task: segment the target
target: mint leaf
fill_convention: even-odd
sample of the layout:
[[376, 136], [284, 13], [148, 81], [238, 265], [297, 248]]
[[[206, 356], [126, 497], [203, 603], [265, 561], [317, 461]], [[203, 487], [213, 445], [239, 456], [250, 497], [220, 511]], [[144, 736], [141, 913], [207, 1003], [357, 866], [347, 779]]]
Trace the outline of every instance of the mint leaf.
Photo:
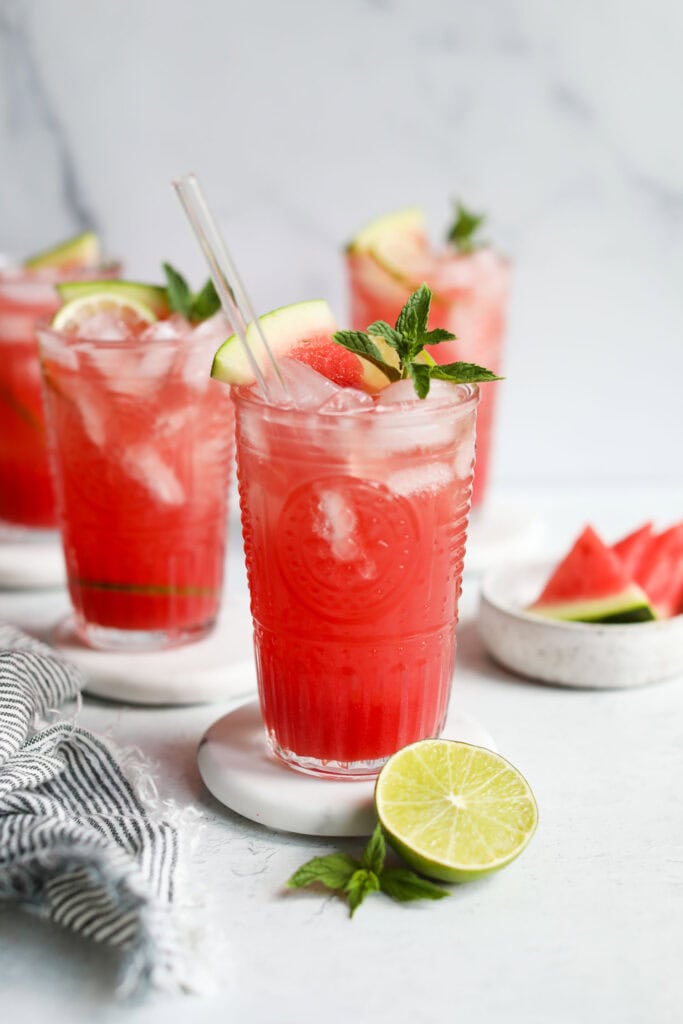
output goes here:
[[192, 301], [191, 314], [191, 319], [195, 322], [202, 321], [209, 318], [220, 309], [221, 303], [212, 280], [209, 278], [201, 290], [194, 297]]
[[448, 364], [434, 365], [429, 367], [431, 379], [439, 379], [449, 381], [453, 383], [468, 383], [494, 381], [503, 379], [487, 369], [472, 363], [462, 362], [456, 362]]
[[423, 283], [407, 300], [396, 321], [395, 329], [406, 338], [414, 342], [420, 341], [427, 329], [432, 293], [428, 286]]
[[[428, 395], [432, 378], [458, 383], [491, 381], [503, 379], [492, 372], [475, 364], [459, 362], [435, 366], [415, 361], [426, 346], [456, 340], [456, 336], [444, 328], [428, 329], [428, 323], [432, 293], [427, 284], [422, 284], [407, 300], [398, 317], [394, 328], [381, 319], [369, 325], [367, 332], [353, 331], [337, 331], [333, 336], [334, 341], [378, 367], [391, 382], [408, 378], [412, 379], [417, 396], [423, 400]], [[399, 368], [387, 363], [372, 336], [383, 338], [398, 354]]]
[[347, 349], [364, 358], [376, 366], [392, 381], [401, 379], [400, 371], [385, 362], [377, 346], [368, 335], [362, 332], [345, 330], [335, 332], [333, 340]]
[[431, 345], [453, 340], [457, 340], [456, 335], [442, 328], [436, 328], [424, 334], [424, 345]]
[[419, 398], [424, 399], [430, 391], [431, 368], [428, 364], [412, 362], [408, 365], [408, 372], [414, 384], [415, 390]]
[[486, 214], [476, 214], [466, 209], [461, 203], [457, 201], [455, 220], [447, 236], [447, 240], [455, 246], [461, 253], [470, 253], [483, 243], [476, 239], [476, 235], [486, 218]]
[[300, 888], [316, 883], [321, 884], [330, 889], [337, 890], [345, 890], [347, 885], [358, 868], [358, 862], [348, 855], [343, 853], [335, 853], [325, 856], [314, 858], [303, 865], [292, 875], [286, 884], [288, 888]]
[[380, 877], [380, 890], [395, 901], [406, 902], [421, 899], [437, 900], [450, 895], [448, 891], [426, 879], [421, 877], [409, 869], [396, 867], [392, 868], [385, 868]]
[[191, 318], [193, 300], [191, 291], [184, 277], [168, 263], [163, 263], [163, 268], [166, 278], [169, 301], [172, 311], [181, 313], [187, 319]]
[[361, 858], [361, 866], [379, 876], [383, 869], [386, 852], [385, 841], [380, 823], [375, 829], [371, 837]]
[[351, 918], [368, 893], [380, 891], [380, 882], [374, 871], [362, 868], [355, 871], [349, 880], [345, 887], [351, 911]]

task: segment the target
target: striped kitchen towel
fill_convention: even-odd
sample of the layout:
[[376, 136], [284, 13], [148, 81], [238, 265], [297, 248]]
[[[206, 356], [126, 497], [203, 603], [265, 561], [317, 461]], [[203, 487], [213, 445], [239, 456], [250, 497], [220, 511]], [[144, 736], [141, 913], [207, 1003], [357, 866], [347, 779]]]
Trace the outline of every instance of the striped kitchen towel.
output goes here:
[[22, 904], [91, 940], [115, 947], [121, 953], [122, 989], [140, 994], [153, 987], [176, 991], [184, 987], [182, 960], [174, 918], [174, 882], [178, 853], [177, 829], [150, 816], [104, 742], [68, 720], [45, 724], [44, 718], [80, 691], [83, 681], [77, 669], [59, 658], [51, 648], [9, 626], [0, 624], [0, 899]]

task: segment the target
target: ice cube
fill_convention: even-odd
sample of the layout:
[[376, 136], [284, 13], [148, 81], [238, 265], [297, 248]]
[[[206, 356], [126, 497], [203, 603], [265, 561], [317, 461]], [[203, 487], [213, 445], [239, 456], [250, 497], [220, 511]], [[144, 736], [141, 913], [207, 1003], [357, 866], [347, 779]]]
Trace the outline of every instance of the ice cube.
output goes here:
[[211, 376], [211, 371], [215, 350], [213, 345], [198, 345], [189, 341], [187, 351], [181, 353], [180, 372], [183, 382], [189, 387], [202, 392], [208, 387]]
[[426, 463], [421, 465], [408, 467], [397, 471], [389, 476], [387, 484], [393, 492], [407, 497], [422, 492], [435, 492], [448, 485], [456, 477], [453, 469], [448, 463]]
[[214, 352], [224, 341], [234, 333], [231, 328], [223, 312], [218, 310], [218, 312], [198, 325], [192, 332], [191, 337], [192, 342], [205, 345], [209, 348], [213, 347]]
[[122, 462], [123, 468], [133, 479], [147, 488], [153, 499], [164, 505], [182, 505], [185, 500], [184, 490], [172, 467], [165, 463], [157, 449], [152, 444], [140, 443], [128, 447], [123, 455]]
[[174, 313], [172, 316], [166, 319], [156, 321], [148, 326], [139, 336], [140, 342], [160, 342], [177, 341], [189, 335], [191, 331], [190, 326], [183, 316]]
[[337, 392], [333, 394], [319, 407], [319, 411], [325, 413], [336, 413], [351, 412], [374, 407], [375, 403], [373, 399], [369, 394], [354, 388], [347, 387], [345, 388], [339, 388]]
[[136, 369], [137, 381], [125, 382], [132, 384], [139, 383], [143, 394], [152, 389], [163, 384], [163, 380], [169, 373], [174, 363], [176, 356], [176, 348], [169, 345], [151, 345], [148, 349], [139, 356]]
[[[379, 393], [376, 405], [378, 414], [374, 420], [372, 444], [380, 451], [407, 451], [417, 448], [433, 448], [446, 446], [454, 442], [456, 431], [455, 422], [451, 416], [437, 411], [436, 403], [452, 395], [453, 385], [445, 381], [433, 380], [427, 398], [419, 399], [410, 380], [402, 380], [393, 383]], [[397, 428], [396, 417], [400, 406], [404, 406], [405, 427]]]
[[415, 391], [413, 382], [409, 379], [395, 381], [380, 391], [377, 398], [377, 402], [378, 406], [401, 404], [409, 402], [413, 403], [420, 400]]
[[135, 337], [135, 333], [129, 324], [114, 311], [104, 311], [91, 316], [79, 325], [76, 334], [78, 338], [96, 340], [102, 342], [114, 342], [130, 340]]
[[95, 447], [102, 448], [107, 440], [106, 429], [106, 416], [102, 398], [95, 390], [86, 389], [82, 382], [79, 387], [73, 391], [72, 398], [77, 408], [82, 421], [82, 425], [86, 435]]
[[320, 495], [318, 506], [319, 516], [313, 526], [313, 532], [327, 542], [334, 557], [343, 562], [353, 561], [358, 557], [359, 549], [355, 536], [356, 532], [357, 521], [355, 513], [342, 494], [334, 490], [324, 490]]
[[279, 361], [280, 369], [287, 389], [288, 399], [283, 404], [290, 404], [298, 408], [312, 411], [320, 408], [324, 403], [345, 390], [334, 383], [307, 365], [294, 359], [286, 358]]

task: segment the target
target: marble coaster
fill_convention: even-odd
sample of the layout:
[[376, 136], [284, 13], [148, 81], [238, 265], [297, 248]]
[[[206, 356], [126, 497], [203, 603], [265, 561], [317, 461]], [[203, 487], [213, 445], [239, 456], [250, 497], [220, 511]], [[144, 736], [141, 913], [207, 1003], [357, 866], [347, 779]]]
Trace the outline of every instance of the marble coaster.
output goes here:
[[[251, 702], [232, 711], [214, 723], [200, 741], [197, 758], [201, 776], [208, 789], [224, 805], [255, 822], [274, 829], [308, 835], [333, 836], [368, 836], [372, 831], [376, 822], [373, 798], [375, 781], [335, 781], [304, 774], [287, 767], [269, 751], [258, 702]], [[450, 713], [442, 735], [446, 738], [461, 740], [496, 750], [492, 737], [473, 717], [455, 710]]]
[[0, 588], [17, 589], [28, 589], [53, 588], [65, 585], [66, 579], [62, 549], [58, 534], [45, 534], [35, 539], [31, 538], [27, 531], [11, 532], [2, 528], [0, 532]]
[[542, 525], [538, 518], [529, 511], [501, 503], [494, 504], [473, 512], [470, 519], [464, 570], [471, 573], [481, 573], [504, 562], [521, 561], [538, 555], [543, 543], [544, 533]]
[[242, 604], [229, 600], [214, 631], [208, 636], [196, 642], [162, 651], [138, 652], [113, 652], [94, 650], [83, 645], [74, 632], [68, 619], [57, 627], [53, 642], [57, 649], [82, 669], [87, 679], [86, 692], [96, 696], [127, 703], [150, 705], [170, 705], [197, 704], [242, 699], [254, 693], [256, 684], [252, 637], [252, 624], [248, 609]]

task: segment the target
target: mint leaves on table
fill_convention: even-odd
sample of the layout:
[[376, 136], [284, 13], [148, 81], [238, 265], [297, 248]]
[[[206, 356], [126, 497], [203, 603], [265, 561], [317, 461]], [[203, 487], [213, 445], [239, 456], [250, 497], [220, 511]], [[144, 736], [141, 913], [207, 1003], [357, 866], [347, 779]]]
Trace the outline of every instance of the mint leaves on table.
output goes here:
[[[377, 366], [391, 382], [411, 378], [418, 397], [423, 399], [428, 395], [431, 379], [445, 380], [454, 383], [471, 383], [497, 380], [502, 379], [490, 371], [473, 363], [457, 362], [437, 366], [418, 359], [426, 345], [433, 345], [448, 341], [457, 340], [455, 335], [443, 328], [427, 329], [432, 296], [431, 289], [423, 283], [409, 298], [401, 311], [393, 328], [383, 320], [376, 321], [368, 326], [366, 332], [342, 330], [333, 335], [334, 341]], [[374, 338], [381, 338], [397, 355], [398, 366], [387, 362]]]
[[336, 853], [312, 859], [300, 867], [287, 882], [287, 888], [302, 888], [315, 883], [340, 893], [348, 900], [351, 918], [367, 895], [373, 892], [382, 892], [395, 901], [406, 902], [421, 899], [440, 899], [450, 894], [446, 890], [406, 868], [385, 866], [386, 847], [382, 829], [378, 823], [359, 861], [344, 853]]
[[486, 214], [475, 214], [458, 201], [455, 205], [455, 218], [453, 224], [448, 233], [447, 240], [462, 253], [470, 253], [483, 244], [476, 236], [486, 219]]
[[220, 307], [220, 301], [212, 281], [209, 279], [198, 293], [193, 293], [184, 277], [168, 263], [164, 263], [163, 267], [166, 278], [166, 288], [171, 309], [183, 315], [189, 321], [194, 323], [202, 321], [213, 315]]

